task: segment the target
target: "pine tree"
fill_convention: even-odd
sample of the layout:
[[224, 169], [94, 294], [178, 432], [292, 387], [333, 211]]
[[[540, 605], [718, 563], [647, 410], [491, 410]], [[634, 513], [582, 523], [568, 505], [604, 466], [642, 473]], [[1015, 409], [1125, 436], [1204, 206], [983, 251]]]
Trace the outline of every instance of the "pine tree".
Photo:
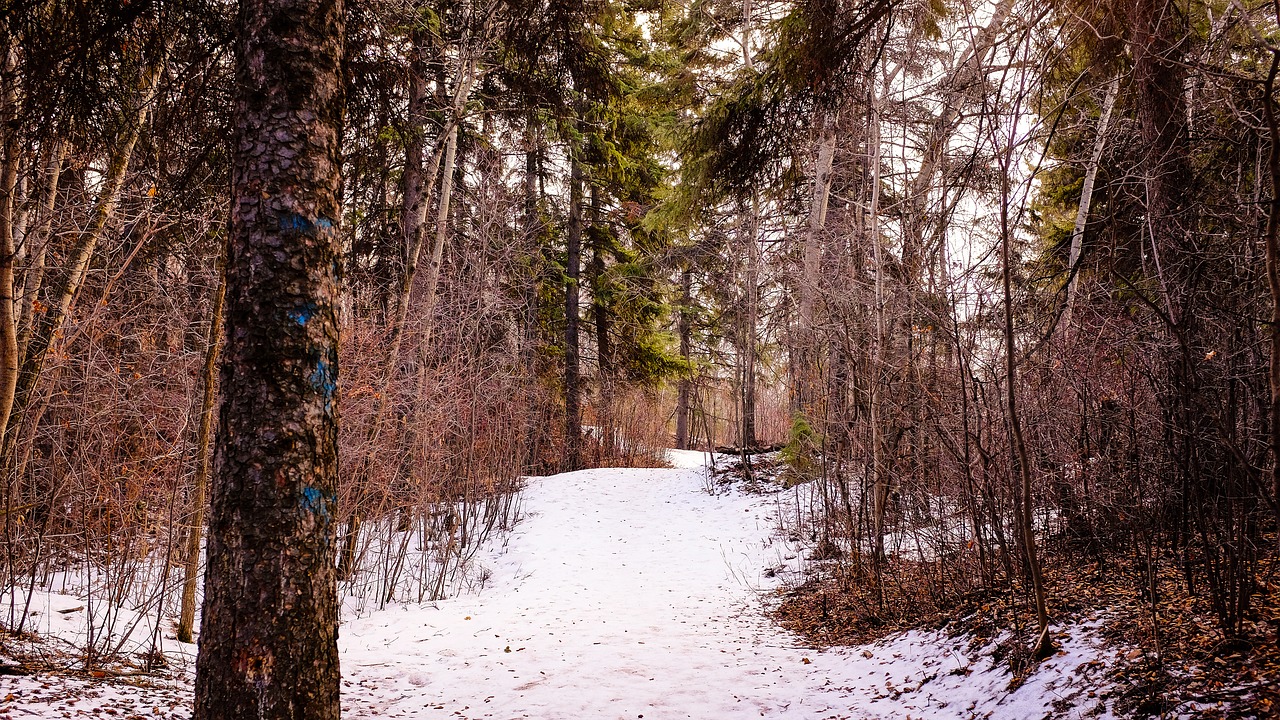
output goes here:
[[335, 550], [338, 403], [337, 386], [340, 143], [344, 93], [340, 75], [344, 14], [341, 0], [245, 0], [238, 16], [236, 100], [234, 122], [231, 225], [226, 270], [226, 346], [221, 371], [222, 398], [214, 469], [207, 569], [196, 683], [196, 718], [203, 720], [336, 720], [339, 716]]

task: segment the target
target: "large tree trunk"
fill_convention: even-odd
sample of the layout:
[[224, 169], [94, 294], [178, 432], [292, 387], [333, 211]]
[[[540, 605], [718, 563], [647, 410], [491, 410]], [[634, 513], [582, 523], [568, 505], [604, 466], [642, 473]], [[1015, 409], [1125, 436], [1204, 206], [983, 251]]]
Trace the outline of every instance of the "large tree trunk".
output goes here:
[[244, 0], [239, 11], [230, 226], [227, 260], [226, 347], [220, 375], [221, 399], [215, 457], [202, 625], [195, 690], [195, 720], [337, 720], [339, 713], [338, 617], [335, 564], [339, 268], [341, 260], [340, 211], [343, 10], [341, 0]]
[[802, 273], [799, 283], [799, 338], [793, 350], [796, 382], [795, 409], [805, 414], [812, 421], [816, 419], [815, 403], [818, 392], [818, 343], [816, 311], [822, 249], [821, 236], [826, 220], [836, 139], [834, 114], [824, 113], [820, 125], [821, 129], [815, 166], [814, 184], [811, 195], [808, 220], [802, 248]]

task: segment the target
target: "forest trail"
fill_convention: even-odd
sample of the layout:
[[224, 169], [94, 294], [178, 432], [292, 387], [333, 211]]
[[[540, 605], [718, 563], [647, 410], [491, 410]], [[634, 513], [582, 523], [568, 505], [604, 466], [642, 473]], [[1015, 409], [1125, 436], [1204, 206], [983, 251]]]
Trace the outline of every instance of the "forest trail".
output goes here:
[[[340, 629], [343, 717], [439, 720], [639, 720], [786, 718], [805, 720], [1084, 718], [1105, 695], [1100, 676], [1115, 651], [1101, 648], [1087, 625], [1067, 628], [1063, 649], [1011, 692], [1009, 671], [992, 660], [993, 644], [971, 649], [969, 639], [935, 631], [910, 631], [864, 646], [819, 650], [806, 647], [767, 618], [768, 592], [799, 569], [804, 549], [776, 536], [777, 512], [795, 513], [789, 494], [761, 496], [720, 489], [709, 494], [700, 453], [675, 453], [673, 469], [599, 469], [531, 479], [523, 496], [524, 517], [505, 539], [499, 537], [477, 560], [472, 573], [490, 573], [482, 589], [434, 604], [402, 604], [345, 620]], [[156, 676], [49, 673], [0, 678], [0, 720], [73, 717], [87, 714], [189, 720], [191, 711], [195, 645], [167, 643], [169, 670]], [[37, 605], [55, 635], [75, 646], [86, 600], [81, 595], [41, 593]]]
[[[428, 606], [401, 606], [348, 622], [341, 630], [344, 717], [479, 718], [566, 720], [573, 718], [834, 718], [915, 717], [963, 718], [995, 711], [993, 717], [1045, 717], [1053, 702], [1081, 693], [1066, 673], [1081, 663], [1085, 644], [1053, 661], [1015, 693], [1007, 693], [1008, 675], [984, 658], [969, 658], [963, 641], [932, 633], [907, 633], [885, 644], [823, 652], [804, 647], [765, 618], [761, 591], [778, 581], [764, 578], [766, 568], [795, 563], [798, 550], [775, 538], [777, 498], [707, 493], [699, 455], [677, 455], [686, 467], [671, 469], [599, 469], [533, 479], [525, 493], [525, 515], [501, 552], [484, 563], [494, 571], [490, 584], [478, 593]], [[1069, 701], [1052, 717], [1074, 717]]]
[[591, 469], [531, 480], [524, 501], [524, 517], [509, 539], [505, 553], [494, 558], [493, 583], [476, 594], [439, 603], [436, 607], [402, 607], [350, 622], [341, 632], [346, 714], [387, 716], [495, 718], [672, 717], [714, 718], [767, 716], [804, 703], [807, 690], [794, 682], [808, 654], [764, 621], [755, 590], [764, 567], [760, 560], [773, 549], [773, 563], [786, 557], [768, 542], [775, 522], [766, 504], [745, 497], [707, 495], [699, 469]]

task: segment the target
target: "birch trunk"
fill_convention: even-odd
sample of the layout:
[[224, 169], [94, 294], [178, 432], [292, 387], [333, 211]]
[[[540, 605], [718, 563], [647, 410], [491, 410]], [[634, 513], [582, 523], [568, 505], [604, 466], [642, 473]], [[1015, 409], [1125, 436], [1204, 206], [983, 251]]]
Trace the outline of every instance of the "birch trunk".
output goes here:
[[[64, 324], [86, 275], [95, 250], [104, 233], [118, 203], [132, 154], [153, 101], [167, 57], [167, 44], [144, 70], [133, 104], [128, 113], [126, 128], [112, 154], [87, 228], [81, 233], [69, 255], [68, 276], [49, 302], [50, 310], [34, 323], [17, 376], [13, 400], [13, 412], [9, 415], [6, 430], [12, 434], [15, 419], [25, 411], [36, 389], [49, 349]], [[5, 453], [7, 464], [13, 443], [6, 443], [0, 451]]]
[[457, 146], [460, 128], [455, 126], [447, 137], [435, 232], [425, 280], [424, 294], [421, 311], [425, 325], [422, 343], [424, 351], [430, 341], [433, 328], [444, 249], [448, 236], [452, 191], [454, 178]]
[[56, 138], [51, 144], [48, 154], [45, 173], [46, 177], [45, 192], [34, 226], [28, 234], [28, 246], [31, 238], [37, 238], [39, 245], [30, 249], [30, 264], [25, 274], [20, 301], [20, 309], [18, 321], [18, 349], [20, 357], [25, 356], [32, 331], [35, 300], [42, 288], [48, 248], [52, 240], [52, 224], [61, 175], [61, 169], [66, 147], [65, 142]]
[[18, 182], [18, 166], [20, 161], [18, 131], [19, 110], [16, 72], [17, 66], [16, 50], [9, 46], [0, 71], [0, 136], [0, 447], [3, 447], [6, 430], [13, 407], [19, 372], [17, 325], [15, 314], [15, 280], [14, 267], [16, 255], [15, 234], [16, 194]]
[[1078, 266], [1082, 252], [1084, 233], [1089, 215], [1096, 178], [1108, 131], [1111, 116], [1118, 92], [1120, 80], [1118, 76], [1109, 83], [1101, 110], [1097, 131], [1084, 180], [1074, 225], [1069, 253], [1068, 268], [1069, 277], [1063, 322], [1064, 337], [1069, 337], [1071, 332], [1072, 316], [1077, 293], [1078, 277]]

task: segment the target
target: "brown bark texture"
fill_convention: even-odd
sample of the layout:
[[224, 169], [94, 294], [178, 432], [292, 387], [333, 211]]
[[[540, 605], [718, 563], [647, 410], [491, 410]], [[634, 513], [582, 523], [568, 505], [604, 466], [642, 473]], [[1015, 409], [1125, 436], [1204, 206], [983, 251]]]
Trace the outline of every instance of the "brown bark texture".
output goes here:
[[284, 719], [335, 720], [339, 717], [335, 543], [337, 451], [340, 166], [343, 12], [341, 0], [243, 0], [238, 17], [231, 218], [226, 270], [225, 349], [220, 374], [221, 397], [213, 476], [205, 590], [196, 683], [196, 720]]

